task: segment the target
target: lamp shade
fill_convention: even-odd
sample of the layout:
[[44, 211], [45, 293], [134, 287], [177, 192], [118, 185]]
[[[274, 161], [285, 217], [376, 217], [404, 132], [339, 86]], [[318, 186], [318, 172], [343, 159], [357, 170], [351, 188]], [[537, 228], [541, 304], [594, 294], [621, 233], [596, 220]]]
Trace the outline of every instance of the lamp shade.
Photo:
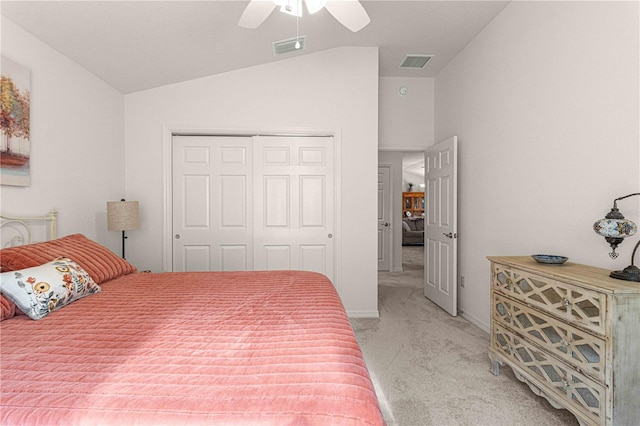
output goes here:
[[634, 222], [624, 219], [603, 218], [594, 223], [593, 227], [595, 232], [603, 237], [616, 238], [626, 238], [635, 234], [637, 230], [637, 226]]
[[114, 201], [112, 202], [107, 202], [107, 214], [108, 230], [113, 231], [125, 231], [140, 228], [139, 207], [139, 201]]

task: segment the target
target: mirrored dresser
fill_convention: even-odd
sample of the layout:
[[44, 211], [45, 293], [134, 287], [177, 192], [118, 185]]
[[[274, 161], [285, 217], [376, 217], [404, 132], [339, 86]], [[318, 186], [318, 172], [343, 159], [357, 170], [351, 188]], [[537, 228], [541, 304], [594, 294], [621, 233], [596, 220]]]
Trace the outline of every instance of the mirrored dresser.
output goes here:
[[573, 413], [582, 425], [640, 425], [640, 284], [611, 278], [606, 270], [568, 262], [561, 265], [540, 264], [528, 256], [488, 257], [491, 262], [491, 340], [489, 350], [493, 374], [498, 376], [500, 366], [507, 365], [512, 369], [518, 379], [528, 384], [534, 393], [545, 398], [556, 408], [565, 408]]

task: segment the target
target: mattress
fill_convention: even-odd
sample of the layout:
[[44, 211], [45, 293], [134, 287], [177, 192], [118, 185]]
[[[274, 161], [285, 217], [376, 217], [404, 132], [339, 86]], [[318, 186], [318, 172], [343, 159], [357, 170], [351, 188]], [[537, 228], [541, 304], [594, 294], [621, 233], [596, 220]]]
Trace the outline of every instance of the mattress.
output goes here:
[[36, 322], [23, 315], [1, 322], [1, 404], [0, 421], [1, 425], [104, 424], [162, 425], [167, 424], [248, 425], [379, 425], [384, 424], [367, 368], [343, 307], [331, 282], [320, 274], [295, 271], [273, 271], [269, 272], [133, 273], [100, 284], [102, 292], [76, 301]]

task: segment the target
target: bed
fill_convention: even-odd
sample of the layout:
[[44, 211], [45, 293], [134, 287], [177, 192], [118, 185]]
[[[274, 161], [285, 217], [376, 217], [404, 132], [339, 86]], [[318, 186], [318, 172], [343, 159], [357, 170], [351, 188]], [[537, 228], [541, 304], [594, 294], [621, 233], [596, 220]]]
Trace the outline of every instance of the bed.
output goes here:
[[[321, 274], [298, 271], [151, 273], [140, 272], [112, 252], [78, 233], [50, 241], [0, 249], [2, 280], [1, 364], [0, 425], [104, 424], [160, 425], [165, 424], [250, 425], [384, 425], [367, 367], [345, 312], [332, 283]], [[65, 296], [54, 293], [55, 283], [39, 294], [37, 288], [45, 282], [34, 279], [30, 287], [28, 278], [53, 269], [66, 271], [63, 290], [78, 284], [90, 293], [65, 305], [57, 306]], [[21, 312], [38, 315], [43, 312], [22, 306], [4, 291], [13, 292], [10, 285], [15, 276], [34, 294], [47, 297], [49, 312], [35, 320]]]

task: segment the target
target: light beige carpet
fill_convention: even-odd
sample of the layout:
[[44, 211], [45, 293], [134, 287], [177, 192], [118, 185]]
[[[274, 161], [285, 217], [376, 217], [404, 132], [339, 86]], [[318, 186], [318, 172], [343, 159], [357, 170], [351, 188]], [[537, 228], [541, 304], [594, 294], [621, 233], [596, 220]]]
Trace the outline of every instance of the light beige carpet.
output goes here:
[[379, 273], [379, 319], [353, 319], [352, 324], [361, 346], [377, 392], [382, 411], [389, 426], [450, 425], [485, 425], [489, 426], [526, 425], [536, 426], [578, 425], [576, 418], [567, 411], [554, 409], [542, 398], [535, 396], [528, 387], [516, 379], [508, 367], [502, 367], [500, 376], [496, 377], [489, 372], [490, 364], [487, 354], [489, 335], [461, 317], [452, 317], [424, 297], [422, 290], [422, 247], [403, 247], [404, 273]]

